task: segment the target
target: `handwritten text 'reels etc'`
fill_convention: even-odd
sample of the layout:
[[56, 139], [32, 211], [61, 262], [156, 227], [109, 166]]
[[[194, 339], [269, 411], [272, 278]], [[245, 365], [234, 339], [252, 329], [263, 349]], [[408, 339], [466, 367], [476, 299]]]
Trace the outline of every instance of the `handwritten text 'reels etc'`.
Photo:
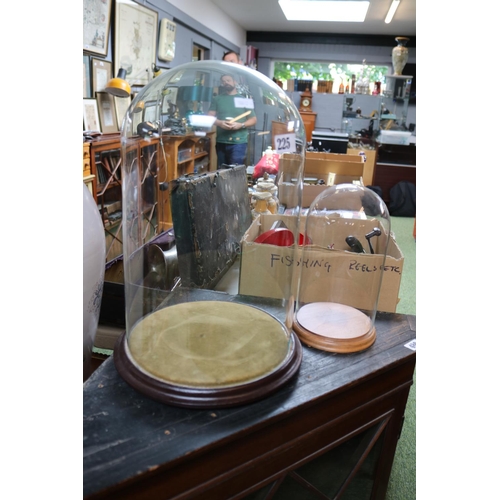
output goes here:
[[[382, 266], [369, 264], [361, 262], [353, 258], [349, 263], [348, 269], [352, 271], [367, 273], [375, 272], [382, 269], [386, 272], [393, 272], [401, 275], [401, 269], [399, 266], [387, 265]], [[325, 269], [328, 274], [332, 267], [331, 262], [326, 259], [298, 259], [297, 266], [301, 265], [307, 269], [318, 268]], [[288, 267], [292, 266], [294, 262], [293, 258], [289, 256], [272, 253], [270, 257], [271, 269], [277, 265], [284, 265]]]

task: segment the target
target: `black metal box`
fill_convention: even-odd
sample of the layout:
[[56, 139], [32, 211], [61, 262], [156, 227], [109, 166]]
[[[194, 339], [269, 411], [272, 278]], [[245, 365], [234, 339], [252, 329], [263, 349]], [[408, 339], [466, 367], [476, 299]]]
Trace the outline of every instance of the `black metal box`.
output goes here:
[[312, 144], [313, 148], [320, 152], [343, 153], [343, 154], [347, 153], [348, 140], [349, 136], [348, 133], [318, 130], [314, 130], [312, 133]]

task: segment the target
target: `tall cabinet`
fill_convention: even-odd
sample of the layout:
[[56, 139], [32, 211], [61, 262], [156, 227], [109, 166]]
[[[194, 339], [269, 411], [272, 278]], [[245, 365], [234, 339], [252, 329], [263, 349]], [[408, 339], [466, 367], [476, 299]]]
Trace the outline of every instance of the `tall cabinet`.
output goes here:
[[312, 134], [315, 129], [317, 113], [315, 112], [308, 112], [303, 111], [299, 112], [304, 124], [305, 131], [306, 135], [306, 141], [311, 143], [312, 139]]

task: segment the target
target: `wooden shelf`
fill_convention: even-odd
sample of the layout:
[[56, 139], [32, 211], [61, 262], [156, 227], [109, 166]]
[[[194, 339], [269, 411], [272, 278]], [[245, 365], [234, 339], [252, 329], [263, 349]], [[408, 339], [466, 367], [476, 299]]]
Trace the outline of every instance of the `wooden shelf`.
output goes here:
[[[140, 161], [140, 177], [143, 188], [140, 224], [144, 226], [139, 230], [144, 243], [161, 232], [173, 227], [168, 184], [182, 175], [196, 173], [198, 168], [205, 168], [210, 171], [218, 169], [215, 147], [215, 129], [204, 136], [198, 136], [191, 134], [184, 136], [162, 135], [161, 142], [158, 137], [145, 139], [139, 136], [127, 139], [127, 161], [133, 161], [137, 157]], [[104, 134], [84, 143], [83, 154], [83, 174], [98, 206], [112, 206], [119, 201], [121, 207], [122, 189], [122, 164], [121, 135], [118, 133]], [[123, 253], [122, 230], [122, 219], [110, 221], [105, 212], [101, 210], [106, 236], [106, 262], [110, 261]], [[178, 155], [183, 149], [187, 157], [178, 162]]]
[[[217, 160], [215, 148], [215, 131], [211, 131], [204, 136], [198, 136], [191, 134], [184, 136], [163, 135], [162, 140], [168, 169], [159, 171], [159, 183], [169, 183], [183, 175], [196, 173], [196, 160], [208, 157], [208, 171], [213, 171], [217, 169]], [[158, 212], [159, 216], [158, 223], [160, 232], [168, 230], [173, 227], [169, 190], [160, 190], [158, 198], [159, 208]], [[178, 162], [179, 152], [183, 150], [189, 150], [189, 157]], [[201, 144], [204, 144], [203, 151], [200, 151]]]
[[[119, 133], [101, 135], [90, 142], [90, 157], [91, 171], [96, 177], [96, 184], [95, 197], [96, 203], [101, 212], [106, 238], [106, 263], [123, 254], [122, 217], [113, 220], [108, 217], [118, 210], [124, 210], [121, 203], [122, 197], [122, 178], [121, 137]], [[144, 193], [139, 222], [141, 226], [141, 234], [146, 242], [158, 233], [156, 216], [158, 184], [157, 177], [160, 166], [158, 160], [164, 156], [158, 154], [160, 143], [158, 138], [145, 140], [139, 136], [129, 139], [127, 147], [127, 155], [130, 154], [139, 159], [140, 177], [143, 186], [149, 186], [149, 198], [145, 198]], [[108, 213], [100, 207], [113, 207], [113, 211]]]

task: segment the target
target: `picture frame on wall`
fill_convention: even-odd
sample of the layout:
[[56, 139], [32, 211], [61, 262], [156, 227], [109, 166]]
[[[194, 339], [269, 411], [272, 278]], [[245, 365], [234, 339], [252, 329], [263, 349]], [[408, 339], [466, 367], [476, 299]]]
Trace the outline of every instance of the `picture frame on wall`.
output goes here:
[[156, 61], [156, 54], [158, 23], [158, 12], [128, 0], [116, 0], [115, 4], [114, 47], [115, 51], [114, 64], [114, 75], [118, 74], [120, 67], [126, 70], [126, 78], [130, 85], [146, 85], [151, 75], [152, 66]]
[[85, 131], [92, 131], [101, 132], [99, 116], [96, 98], [83, 98], [83, 127]]
[[99, 114], [101, 133], [111, 133], [118, 132], [117, 118], [116, 115], [115, 103], [114, 99], [112, 95], [106, 92], [97, 92], [96, 95], [97, 102], [97, 106]]
[[144, 123], [145, 122], [154, 122], [156, 119], [156, 101], [148, 101], [144, 103], [143, 118]]
[[106, 86], [108, 82], [112, 77], [112, 64], [111, 62], [96, 58], [92, 58], [92, 79], [93, 97], [96, 97], [96, 93], [105, 91]]
[[116, 115], [118, 129], [120, 131], [123, 120], [128, 109], [131, 103], [131, 96], [125, 98], [114, 96]]
[[164, 114], [168, 114], [176, 108], [177, 96], [178, 91], [178, 87], [169, 87], [164, 90], [164, 92], [162, 104], [162, 108], [161, 112]]
[[134, 113], [132, 113], [132, 134], [134, 135], [138, 135], [137, 129], [139, 124], [144, 121], [143, 120], [143, 112], [137, 111], [136, 113], [134, 109]]
[[107, 56], [110, 28], [112, 0], [83, 0], [83, 50], [95, 54], [103, 56]]
[[83, 97], [88, 98], [92, 97], [91, 82], [90, 58], [89, 55], [83, 55]]

